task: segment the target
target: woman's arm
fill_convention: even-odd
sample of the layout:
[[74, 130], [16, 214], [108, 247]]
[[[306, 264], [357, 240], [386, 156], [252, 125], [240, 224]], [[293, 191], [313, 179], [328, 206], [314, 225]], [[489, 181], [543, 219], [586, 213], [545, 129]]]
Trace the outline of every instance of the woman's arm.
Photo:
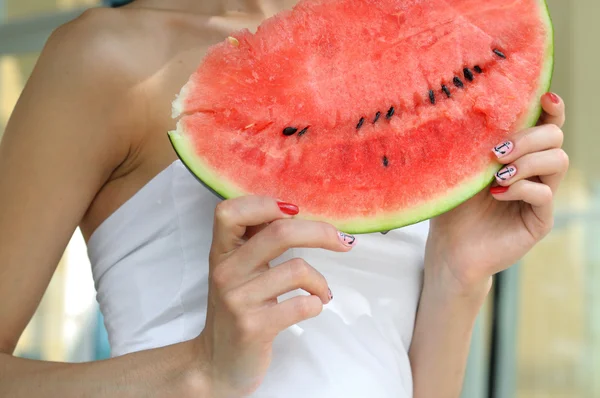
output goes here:
[[484, 302], [491, 285], [491, 281], [469, 292], [450, 291], [444, 277], [428, 270], [425, 276], [425, 280], [418, 311], [415, 329], [409, 354], [413, 373], [414, 398], [457, 398], [461, 393], [472, 334], [476, 318]]
[[190, 343], [129, 355], [122, 358], [87, 364], [61, 364], [19, 359], [11, 355], [24, 329], [38, 305], [43, 294], [69, 240], [97, 192], [113, 172], [127, 157], [131, 142], [125, 127], [128, 121], [123, 118], [134, 102], [127, 102], [131, 86], [121, 66], [129, 54], [118, 54], [119, 45], [95, 25], [94, 16], [86, 15], [84, 19], [59, 29], [49, 41], [31, 78], [28, 82], [8, 125], [0, 147], [0, 396], [16, 398], [38, 396], [67, 398], [94, 397], [169, 397], [202, 396], [202, 380], [192, 371], [199, 355]]
[[27, 398], [41, 395], [51, 398], [136, 398], [140, 397], [157, 398], [185, 397], [196, 398], [212, 397], [208, 391], [208, 384], [198, 366], [199, 359], [198, 345], [191, 341], [162, 348], [139, 352], [108, 360], [78, 364], [55, 363], [16, 358], [7, 353], [0, 353], [0, 397]]
[[553, 198], [569, 167], [569, 159], [562, 147], [564, 137], [561, 128], [565, 121], [565, 104], [556, 94], [548, 93], [541, 97], [543, 113], [538, 126], [514, 134], [507, 140], [490, 149], [505, 166], [496, 174], [497, 186], [480, 193], [459, 207], [432, 220], [425, 258], [425, 271], [424, 286], [416, 323], [414, 338], [410, 353], [413, 368], [415, 398], [455, 398], [460, 395], [470, 341], [475, 319], [491, 286], [492, 276], [507, 269], [520, 259], [551, 231], [553, 224]]

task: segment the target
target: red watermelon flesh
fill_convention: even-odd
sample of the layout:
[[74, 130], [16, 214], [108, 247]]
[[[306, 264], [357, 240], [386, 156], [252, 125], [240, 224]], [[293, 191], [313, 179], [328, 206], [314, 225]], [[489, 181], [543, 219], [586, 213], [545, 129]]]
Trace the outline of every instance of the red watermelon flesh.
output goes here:
[[293, 9], [266, 20], [255, 32], [241, 31], [211, 48], [174, 103], [174, 117], [181, 117], [177, 131], [169, 132], [172, 143], [183, 162], [203, 183], [224, 198], [250, 194], [267, 195], [300, 205], [302, 217], [330, 222], [346, 232], [363, 233], [393, 229], [427, 219], [455, 207], [486, 187], [499, 167], [490, 149], [512, 133], [536, 123], [540, 113], [540, 96], [549, 88], [553, 67], [553, 29], [544, 0], [304, 0]]

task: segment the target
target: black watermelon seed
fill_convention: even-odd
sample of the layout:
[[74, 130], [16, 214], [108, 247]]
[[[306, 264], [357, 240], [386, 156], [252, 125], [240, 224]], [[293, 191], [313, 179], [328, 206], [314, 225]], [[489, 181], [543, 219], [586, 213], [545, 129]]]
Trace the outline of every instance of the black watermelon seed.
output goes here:
[[504, 59], [506, 59], [506, 55], [504, 53], [497, 49], [494, 49], [493, 52], [498, 56]]
[[283, 129], [283, 134], [286, 136], [290, 136], [294, 134], [298, 131], [298, 129], [294, 127], [287, 127]]
[[310, 127], [306, 127], [302, 129], [298, 134], [298, 136], [301, 136], [305, 134], [309, 128]]
[[475, 65], [477, 66], [474, 66], [474, 69], [476, 73], [481, 74], [483, 72], [480, 66], [479, 65]]
[[374, 121], [373, 119], [373, 123], [376, 123], [379, 119], [381, 115], [381, 112], [378, 111], [375, 116]]
[[435, 94], [433, 90], [429, 90], [429, 99], [431, 103], [431, 104], [435, 104], [436, 103]]
[[465, 77], [468, 81], [472, 81], [474, 80], [474, 76], [472, 72], [469, 68], [464, 68], [463, 71]]
[[356, 127], [356, 129], [360, 129], [363, 125], [365, 120], [364, 116], [363, 118], [362, 116], [358, 123]]
[[388, 167], [389, 165], [389, 161], [387, 157], [385, 156], [383, 156], [382, 161], [384, 167]]
[[449, 99], [451, 97], [451, 93], [450, 91], [446, 85], [442, 85], [442, 90], [446, 95]]
[[459, 88], [463, 88], [464, 87], [464, 83], [458, 77], [454, 77], [453, 82], [455, 86]]
[[395, 111], [394, 107], [393, 106], [387, 111], [386, 118], [389, 119], [394, 115]]

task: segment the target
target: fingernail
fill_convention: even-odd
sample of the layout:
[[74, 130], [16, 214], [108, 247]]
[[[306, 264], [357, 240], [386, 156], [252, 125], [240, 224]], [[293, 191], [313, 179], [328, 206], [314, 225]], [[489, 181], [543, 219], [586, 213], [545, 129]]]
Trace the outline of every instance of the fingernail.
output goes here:
[[549, 92], [551, 93], [547, 93], [547, 95], [551, 101], [555, 104], [560, 104], [560, 99], [556, 94]]
[[492, 187], [490, 190], [491, 194], [493, 195], [497, 195], [505, 193], [509, 190], [510, 187], [505, 187], [500, 186], [496, 187]]
[[299, 213], [299, 209], [296, 205], [288, 203], [282, 202], [277, 202], [278, 206], [283, 213], [289, 215], [296, 215]]
[[509, 165], [502, 168], [496, 175], [496, 179], [500, 182], [504, 182], [509, 180], [515, 176], [517, 172], [517, 168], [513, 165]]
[[356, 238], [352, 235], [347, 234], [338, 231], [338, 236], [341, 242], [346, 246], [351, 247], [355, 246], [356, 242]]
[[492, 150], [497, 157], [498, 158], [502, 158], [506, 156], [512, 152], [514, 148], [514, 144], [510, 141], [507, 141], [494, 147]]
[[333, 295], [331, 290], [330, 288], [328, 289], [329, 295], [329, 299], [330, 301], [333, 300]]

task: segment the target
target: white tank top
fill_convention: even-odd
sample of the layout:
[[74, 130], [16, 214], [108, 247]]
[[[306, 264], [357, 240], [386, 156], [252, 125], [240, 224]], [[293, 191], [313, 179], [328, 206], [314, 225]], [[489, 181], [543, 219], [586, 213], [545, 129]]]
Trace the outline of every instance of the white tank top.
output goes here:
[[[269, 398], [340, 398], [344, 397], [399, 398], [412, 397], [412, 376], [408, 357], [421, 285], [423, 256], [429, 224], [423, 223], [386, 234], [359, 235], [356, 247], [349, 253], [333, 253], [318, 249], [292, 249], [273, 262], [272, 266], [294, 257], [302, 257], [326, 277], [335, 296], [318, 317], [300, 323], [282, 332], [275, 340], [272, 364], [262, 385], [252, 397]], [[104, 317], [113, 356], [190, 340], [202, 331], [206, 316], [208, 260], [214, 209], [219, 200], [196, 180], [179, 160], [158, 175], [106, 220], [89, 239], [88, 248], [99, 304]]]

